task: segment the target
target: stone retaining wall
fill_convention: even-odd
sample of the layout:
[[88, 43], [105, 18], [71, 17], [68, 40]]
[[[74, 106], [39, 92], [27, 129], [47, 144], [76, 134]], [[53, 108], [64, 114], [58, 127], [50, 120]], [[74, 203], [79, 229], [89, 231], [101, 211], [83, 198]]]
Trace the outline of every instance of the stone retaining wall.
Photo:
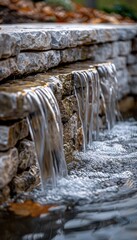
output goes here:
[[[36, 162], [36, 156], [33, 142], [30, 138], [26, 117], [30, 111], [25, 99], [25, 89], [42, 85], [50, 84], [57, 98], [60, 107], [64, 131], [64, 146], [67, 163], [71, 161], [73, 157], [73, 152], [81, 147], [81, 134], [76, 101], [74, 94], [73, 83], [73, 78], [72, 71], [77, 71], [87, 69], [95, 63], [111, 61], [116, 65], [119, 90], [119, 99], [131, 94], [137, 94], [137, 25], [127, 26], [113, 26], [65, 25], [53, 25], [35, 24], [33, 25], [2, 26], [0, 34], [0, 100], [0, 194], [0, 201], [4, 200], [9, 196], [13, 195], [18, 192], [29, 190], [39, 183], [39, 171]], [[66, 65], [46, 72], [49, 69], [67, 62]], [[27, 77], [23, 75], [29, 75], [38, 72], [45, 72]], [[73, 64], [67, 65], [75, 61], [83, 61]], [[100, 106], [100, 117], [102, 115]], [[100, 124], [102, 128], [102, 120]]]

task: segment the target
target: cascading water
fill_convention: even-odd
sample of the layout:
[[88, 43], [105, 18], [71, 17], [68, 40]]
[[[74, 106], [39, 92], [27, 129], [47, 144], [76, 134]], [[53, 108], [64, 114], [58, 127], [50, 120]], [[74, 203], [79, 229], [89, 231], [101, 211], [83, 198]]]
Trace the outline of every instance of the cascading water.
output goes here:
[[96, 68], [98, 72], [100, 80], [100, 84], [101, 88], [100, 87], [100, 92], [102, 99], [105, 111], [107, 126], [109, 131], [115, 124], [116, 118], [116, 114], [118, 117], [117, 107], [116, 109], [117, 99], [117, 85], [116, 70], [115, 65], [111, 63], [107, 63], [109, 64], [101, 64], [96, 66]]
[[33, 90], [27, 92], [26, 97], [31, 110], [31, 112], [28, 117], [28, 121], [31, 135], [34, 141], [40, 169], [41, 176], [41, 180], [43, 189], [48, 186], [54, 186], [56, 183], [58, 177], [62, 177], [67, 175], [67, 169], [65, 160], [64, 156], [63, 145], [63, 139], [62, 126], [60, 112], [56, 99], [50, 87], [38, 87]]
[[105, 64], [96, 65], [93, 69], [93, 67], [87, 71], [73, 72], [74, 78], [74, 88], [78, 106], [79, 116], [81, 122], [83, 137], [83, 151], [85, 152], [89, 145], [90, 147], [93, 140], [98, 140], [99, 134], [99, 112], [100, 102], [102, 99], [103, 106], [105, 111], [107, 126], [109, 131], [114, 125], [117, 112], [116, 110], [117, 92], [117, 87], [116, 70], [114, 64], [109, 63]]
[[[118, 122], [109, 133], [109, 129], [114, 125], [117, 112], [115, 108], [117, 99], [116, 94], [117, 85], [116, 87], [115, 70], [114, 65], [110, 64], [102, 64], [93, 67], [87, 71], [74, 72], [74, 84], [75, 94], [77, 99], [84, 140], [83, 148], [86, 152], [74, 152], [75, 168], [71, 167], [67, 178], [60, 178], [56, 187], [43, 192], [37, 189], [30, 193], [26, 193], [21, 196], [17, 200], [32, 199], [41, 203], [43, 206], [34, 203], [30, 213], [30, 200], [17, 206], [13, 202], [13, 207], [9, 209], [17, 214], [23, 214], [22, 218], [5, 211], [2, 215], [0, 211], [0, 233], [1, 239], [17, 239], [28, 240], [37, 239], [60, 240], [77, 239], [96, 240], [103, 239], [122, 240], [137, 239], [137, 177], [137, 122], [132, 119], [125, 122]], [[59, 109], [53, 94], [49, 87], [39, 87], [26, 93], [26, 97], [31, 109], [31, 113], [28, 119], [30, 126], [31, 134], [35, 142], [40, 167], [43, 186], [45, 187], [45, 182], [54, 184], [58, 176], [66, 175], [66, 166], [64, 158], [63, 147], [61, 122]], [[108, 129], [99, 133], [99, 112], [101, 102], [104, 107]], [[30, 216], [31, 212], [35, 211], [34, 207], [40, 209], [40, 215], [35, 218]], [[92, 139], [98, 140], [93, 142]], [[89, 149], [87, 145], [91, 145]], [[41, 212], [42, 208], [45, 212]], [[22, 207], [28, 206], [22, 209]]]
[[[96, 70], [95, 69], [91, 71], [86, 71], [74, 72], [74, 85], [75, 93], [78, 105], [80, 121], [81, 121], [83, 136], [83, 150], [86, 151], [88, 145], [91, 144], [93, 135], [93, 131], [95, 130], [94, 134], [95, 132], [94, 138], [97, 139], [99, 130], [98, 128], [99, 124], [98, 123], [99, 103], [99, 88], [100, 90], [99, 84], [99, 80], [98, 75]], [[96, 120], [96, 125], [95, 122], [95, 118]]]

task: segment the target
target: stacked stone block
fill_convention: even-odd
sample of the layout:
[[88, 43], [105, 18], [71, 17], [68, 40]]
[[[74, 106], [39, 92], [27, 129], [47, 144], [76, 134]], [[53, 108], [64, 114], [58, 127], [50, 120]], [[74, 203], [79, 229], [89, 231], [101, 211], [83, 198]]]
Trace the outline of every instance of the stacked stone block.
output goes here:
[[[13, 195], [18, 192], [29, 190], [33, 187], [39, 184], [39, 173], [35, 151], [34, 143], [30, 138], [29, 131], [26, 119], [30, 110], [26, 102], [24, 89], [34, 88], [38, 86], [43, 86], [48, 83], [53, 89], [59, 103], [64, 131], [64, 144], [65, 154], [67, 162], [72, 161], [74, 151], [81, 148], [82, 140], [81, 131], [76, 99], [74, 94], [73, 83], [73, 76], [72, 72], [90, 68], [90, 65], [111, 61], [116, 65], [119, 93], [118, 98], [120, 99], [131, 94], [137, 94], [137, 35], [137, 26], [126, 27], [90, 26], [86, 25], [82, 26], [74, 26], [69, 25], [61, 26], [56, 25], [48, 28], [44, 25], [28, 25], [21, 28], [21, 26], [2, 27], [0, 35], [0, 94], [0, 201], [5, 200], [8, 195]], [[49, 69], [59, 65], [63, 66], [54, 69], [47, 72]], [[40, 72], [45, 72], [40, 74], [32, 75]], [[31, 75], [33, 76], [26, 77], [23, 75]]]

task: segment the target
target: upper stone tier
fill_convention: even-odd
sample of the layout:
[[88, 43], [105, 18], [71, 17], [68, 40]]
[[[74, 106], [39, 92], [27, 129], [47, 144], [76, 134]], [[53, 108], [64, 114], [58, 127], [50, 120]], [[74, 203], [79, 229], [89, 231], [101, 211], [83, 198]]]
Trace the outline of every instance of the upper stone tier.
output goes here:
[[101, 25], [73, 24], [30, 24], [20, 24], [16, 25], [1, 25], [0, 38], [0, 45], [1, 43], [0, 51], [0, 59], [18, 55], [21, 51], [41, 51], [57, 49], [62, 49], [75, 47], [83, 45], [89, 45], [93, 44], [98, 43], [110, 42], [118, 40], [128, 40], [134, 37], [137, 33], [137, 25], [120, 26], [108, 25]]
[[72, 62], [80, 60], [84, 60], [94, 58], [93, 60], [96, 60], [94, 56], [97, 55], [101, 55], [97, 51], [99, 44], [108, 43], [115, 43], [118, 41], [129, 40], [134, 38], [137, 34], [137, 25], [119, 26], [106, 25], [72, 24], [22, 24], [18, 25], [1, 25], [0, 34], [0, 80], [4, 79], [10, 76], [29, 74], [35, 72], [39, 72], [47, 70], [50, 68], [57, 66], [61, 63]]

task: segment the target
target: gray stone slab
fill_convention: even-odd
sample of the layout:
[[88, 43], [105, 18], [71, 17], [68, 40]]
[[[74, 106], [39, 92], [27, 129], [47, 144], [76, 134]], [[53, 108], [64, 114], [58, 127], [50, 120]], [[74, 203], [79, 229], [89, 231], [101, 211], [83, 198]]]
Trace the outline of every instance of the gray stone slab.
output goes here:
[[61, 49], [70, 47], [74, 47], [82, 45], [92, 44], [96, 42], [97, 43], [110, 42], [115, 41], [119, 39], [125, 40], [133, 38], [137, 32], [136, 25], [131, 25], [130, 27], [126, 26], [102, 25], [80, 24], [22, 24], [16, 25], [1, 25], [0, 40], [1, 45], [0, 50], [0, 58], [6, 58], [12, 56], [17, 56], [19, 52], [24, 51], [33, 50], [33, 51], [37, 50], [57, 49]]
[[126, 68], [126, 57], [124, 56], [119, 56], [113, 59], [110, 59], [111, 62], [114, 63], [117, 70], [123, 70], [123, 72]]
[[130, 65], [129, 64], [128, 69], [131, 75], [133, 76], [137, 76], [137, 62], [136, 64]]
[[25, 96], [26, 96], [28, 89], [34, 88], [39, 86], [43, 86], [47, 85], [47, 81], [54, 91], [54, 87], [57, 83], [55, 84], [55, 79], [51, 81], [50, 79], [51, 75], [45, 74], [37, 74], [37, 75], [21, 79], [11, 80], [13, 81], [8, 81], [4, 84], [0, 85], [0, 105], [1, 103], [0, 112], [0, 120], [12, 120], [21, 119], [27, 116], [31, 109], [30, 108], [27, 101]]
[[127, 64], [132, 64], [137, 63], [137, 53], [133, 53], [135, 54], [129, 54], [127, 57]]
[[122, 70], [117, 71], [118, 88], [118, 99], [120, 99], [125, 95], [129, 93], [130, 93], [129, 78], [129, 74], [126, 68], [124, 71]]
[[28, 125], [26, 120], [22, 120], [20, 121], [6, 125], [0, 125], [0, 151], [4, 151], [9, 149], [10, 148], [14, 147], [18, 141], [28, 136], [29, 131], [28, 129]]
[[125, 41], [133, 39], [137, 34], [137, 24], [130, 24], [132, 25], [128, 24], [130, 25], [124, 26], [125, 25], [117, 26], [117, 33], [119, 36], [119, 40]]
[[8, 59], [0, 61], [0, 80], [6, 78], [11, 75], [21, 75], [28, 74], [36, 72], [40, 72], [56, 66], [60, 63], [60, 55], [59, 51], [53, 50], [55, 51], [51, 50], [50, 51], [40, 52], [29, 52], [19, 53], [17, 57], [8, 58]]
[[131, 51], [131, 41], [120, 41], [118, 42], [117, 42], [119, 50], [119, 54], [120, 56], [124, 56], [128, 55]]

